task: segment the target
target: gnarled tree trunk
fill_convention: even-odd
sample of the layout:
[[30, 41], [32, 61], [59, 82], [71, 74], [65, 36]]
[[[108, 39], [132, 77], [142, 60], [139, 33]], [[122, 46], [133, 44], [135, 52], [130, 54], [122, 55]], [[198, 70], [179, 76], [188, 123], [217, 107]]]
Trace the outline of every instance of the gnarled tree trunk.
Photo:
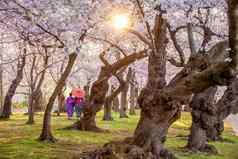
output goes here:
[[170, 153], [164, 149], [163, 144], [165, 142], [169, 126], [179, 117], [180, 112], [178, 107], [173, 107], [173, 104], [169, 105], [166, 99], [162, 95], [162, 90], [166, 85], [165, 74], [166, 76], [166, 48], [168, 40], [166, 34], [166, 21], [159, 16], [157, 16], [154, 30], [155, 32], [155, 41], [156, 45], [154, 50], [150, 53], [149, 57], [148, 72], [149, 72], [147, 85], [142, 91], [138, 100], [138, 103], [141, 109], [140, 119], [134, 134], [133, 143], [139, 147], [143, 147], [147, 150], [152, 152], [155, 158], [159, 158], [162, 156], [171, 157]]
[[200, 151], [204, 152], [217, 153], [216, 149], [212, 146], [207, 144], [207, 140], [208, 140], [207, 136], [207, 132], [215, 125], [212, 124], [216, 121], [213, 120], [216, 120], [215, 116], [216, 110], [214, 101], [214, 97], [216, 93], [217, 89], [216, 87], [211, 87], [209, 88], [203, 92], [198, 94], [195, 94], [190, 105], [192, 109], [192, 121], [191, 134], [190, 134], [187, 147], [192, 150], [195, 151]]
[[58, 82], [57, 83], [56, 87], [53, 92], [53, 93], [50, 98], [46, 107], [45, 114], [44, 112], [43, 126], [41, 134], [39, 138], [39, 140], [43, 141], [45, 140], [53, 142], [57, 141], [56, 140], [53, 136], [51, 130], [51, 113], [53, 106], [55, 100], [57, 96], [62, 90], [65, 84], [65, 82], [70, 73], [75, 62], [77, 57], [77, 53], [73, 53], [69, 55], [69, 58], [68, 63], [65, 69]]
[[[232, 82], [228, 85], [227, 89], [222, 97], [215, 105], [215, 111], [216, 111], [212, 117], [211, 116], [213, 122], [209, 127], [207, 133], [208, 140], [216, 141], [222, 139], [221, 135], [224, 130], [224, 124], [223, 120], [227, 118], [230, 114], [234, 114], [238, 113], [238, 106], [237, 108], [238, 100], [238, 82], [237, 78], [234, 78]], [[211, 120], [210, 118], [209, 120]]]
[[10, 118], [12, 102], [12, 99], [18, 86], [20, 83], [23, 77], [23, 70], [25, 65], [26, 59], [26, 55], [25, 57], [26, 51], [26, 49], [24, 49], [24, 54], [21, 56], [20, 57], [19, 62], [18, 60], [17, 71], [16, 78], [13, 80], [6, 94], [3, 107], [3, 111], [2, 112], [0, 118], [7, 119], [9, 119]]
[[[237, 111], [234, 107], [235, 100], [233, 99], [237, 97], [235, 82], [229, 86], [227, 90], [217, 104], [213, 105], [208, 104], [207, 106], [205, 102], [198, 102], [201, 101], [207, 101], [207, 99], [201, 98], [194, 101], [195, 105], [195, 109], [192, 114], [193, 116], [193, 121], [191, 130], [191, 134], [189, 138], [188, 147], [192, 150], [199, 151], [203, 151], [216, 152], [216, 149], [214, 147], [207, 145], [207, 140], [218, 140], [222, 138], [220, 136], [224, 128], [223, 121], [229, 114]], [[229, 36], [230, 56], [232, 60], [231, 65], [233, 71], [237, 71], [237, 60], [238, 42], [236, 37], [238, 34], [238, 21], [237, 23], [238, 14], [236, 13], [238, 9], [238, 1], [234, 0], [229, 0], [228, 3], [229, 28]], [[225, 45], [221, 43], [221, 48], [217, 47], [217, 52], [223, 52], [220, 50], [224, 50]], [[200, 94], [205, 97], [208, 92], [205, 92]], [[213, 92], [210, 92], [211, 97], [214, 97]], [[219, 60], [220, 58], [216, 58]], [[207, 107], [209, 105], [211, 106]]]
[[112, 64], [110, 64], [103, 58], [105, 57], [100, 56], [105, 65], [105, 66], [102, 67], [98, 78], [92, 85], [89, 98], [86, 102], [85, 107], [84, 105], [83, 117], [78, 121], [68, 128], [78, 129], [80, 130], [91, 131], [102, 131], [96, 125], [96, 116], [97, 112], [101, 110], [102, 107], [105, 102], [106, 95], [108, 91], [109, 87], [108, 80], [112, 75], [117, 75], [119, 70], [120, 71], [125, 67], [134, 62], [147, 56], [145, 50], [126, 56]]
[[115, 159], [120, 158], [114, 155], [115, 153], [123, 153], [122, 156], [126, 158], [136, 159], [141, 158], [146, 159], [163, 158], [170, 159], [175, 157], [164, 147], [163, 143], [165, 142], [168, 130], [172, 123], [179, 118], [181, 109], [181, 103], [184, 99], [182, 98], [190, 96], [194, 93], [199, 93], [210, 87], [223, 84], [226, 85], [233, 75], [230, 69], [230, 63], [226, 62], [215, 64], [208, 67], [207, 65], [196, 71], [187, 74], [183, 71], [168, 85], [166, 87], [165, 76], [166, 53], [165, 49], [167, 41], [166, 34], [166, 21], [162, 19], [162, 15], [157, 15], [156, 18], [154, 31], [155, 31], [154, 47], [149, 56], [149, 71], [148, 82], [146, 86], [142, 91], [138, 100], [138, 102], [141, 108], [141, 116], [133, 137], [132, 140], [127, 140], [122, 143], [110, 143], [104, 146], [103, 151], [97, 151], [89, 156], [96, 158], [114, 157]]

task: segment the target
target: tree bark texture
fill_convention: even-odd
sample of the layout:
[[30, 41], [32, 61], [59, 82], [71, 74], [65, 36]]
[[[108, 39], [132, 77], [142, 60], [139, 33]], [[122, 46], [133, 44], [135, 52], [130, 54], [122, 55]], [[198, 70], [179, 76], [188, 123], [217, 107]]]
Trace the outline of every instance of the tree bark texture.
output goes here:
[[[216, 111], [214, 98], [216, 93], [217, 89], [216, 87], [211, 87], [209, 88], [203, 92], [198, 94], [195, 94], [190, 105], [192, 109], [192, 121], [191, 134], [190, 134], [187, 147], [193, 151], [200, 151], [204, 152], [217, 153], [216, 149], [212, 146], [207, 144], [207, 140], [208, 140], [207, 136], [207, 132], [211, 131], [212, 130], [214, 125], [213, 124], [216, 119]], [[218, 129], [222, 129], [219, 126]]]
[[60, 113], [65, 112], [65, 98], [64, 93], [62, 90], [58, 95], [58, 100], [57, 98], [58, 102], [58, 105], [57, 116], [60, 116]]
[[[2, 113], [3, 105], [4, 96], [3, 87], [3, 68], [2, 63], [0, 65], [0, 115]], [[2, 62], [3, 58], [3, 56], [1, 52], [0, 54], [0, 61]]]
[[[237, 40], [238, 32], [238, 1], [236, 0], [228, 0], [228, 9], [229, 33], [229, 40], [230, 52], [230, 56], [233, 60], [232, 60], [231, 64], [233, 68], [233, 69], [237, 71], [238, 64], [237, 66], [238, 56], [237, 54], [238, 50], [238, 38]], [[237, 60], [234, 60], [235, 58]]]
[[165, 74], [166, 76], [166, 48], [168, 40], [166, 34], [166, 22], [161, 16], [157, 16], [155, 22], [155, 29], [154, 27], [155, 35], [155, 48], [149, 55], [149, 59], [148, 72], [149, 72], [147, 85], [142, 91], [138, 100], [139, 105], [141, 109], [140, 119], [134, 134], [133, 144], [137, 145], [138, 147], [142, 147], [146, 150], [151, 152], [155, 158], [166, 157], [172, 157], [171, 153], [170, 153], [162, 146], [165, 141], [169, 126], [178, 118], [180, 114], [179, 107], [175, 107], [172, 103], [168, 104], [166, 99], [161, 96], [162, 90], [166, 85]]

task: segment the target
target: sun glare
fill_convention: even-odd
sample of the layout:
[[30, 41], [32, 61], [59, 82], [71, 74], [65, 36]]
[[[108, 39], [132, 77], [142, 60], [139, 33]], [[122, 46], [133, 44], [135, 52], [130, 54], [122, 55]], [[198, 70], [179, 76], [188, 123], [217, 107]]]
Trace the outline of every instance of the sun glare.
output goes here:
[[129, 20], [127, 15], [115, 15], [112, 20], [112, 22], [115, 28], [119, 30], [121, 30], [127, 28], [129, 25]]

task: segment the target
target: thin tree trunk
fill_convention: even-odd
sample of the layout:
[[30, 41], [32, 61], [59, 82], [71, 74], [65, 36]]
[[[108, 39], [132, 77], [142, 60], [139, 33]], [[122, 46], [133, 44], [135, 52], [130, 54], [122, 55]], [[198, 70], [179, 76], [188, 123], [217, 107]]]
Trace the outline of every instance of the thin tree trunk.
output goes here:
[[[128, 108], [128, 100], [127, 96], [129, 88], [130, 81], [132, 76], [132, 69], [130, 68], [129, 67], [125, 82], [124, 88], [122, 90], [121, 95], [120, 110], [120, 118], [128, 118], [127, 112]], [[123, 77], [123, 74], [119, 75]]]
[[[38, 83], [37, 83], [37, 79], [36, 77], [35, 82], [32, 83], [31, 93], [30, 100], [31, 98], [29, 105], [28, 117], [28, 121], [25, 123], [30, 124], [34, 124], [34, 118], [35, 108], [41, 103], [39, 103], [42, 96], [41, 87], [44, 81], [46, 70], [48, 64], [49, 56], [47, 55], [44, 59], [44, 69], [41, 73], [40, 79], [39, 79]], [[33, 78], [33, 73], [31, 74], [32, 76], [32, 80]], [[37, 84], [36, 86], [35, 87], [36, 82]], [[33, 66], [32, 69], [34, 68]], [[34, 64], [33, 65], [34, 67]]]
[[119, 102], [119, 98], [117, 95], [113, 100], [113, 109], [115, 112], [119, 112], [120, 108], [118, 107], [120, 106]]
[[117, 79], [118, 79], [120, 83], [119, 87], [115, 90], [112, 86], [111, 93], [111, 94], [106, 97], [105, 102], [105, 106], [103, 106], [107, 108], [104, 108], [104, 115], [103, 120], [113, 120], [111, 112], [113, 99], [118, 96], [118, 95], [122, 90], [125, 86], [126, 84], [122, 77], [118, 75], [117, 74]]
[[65, 97], [63, 91], [61, 91], [58, 95], [58, 100], [57, 98], [58, 102], [58, 105], [57, 116], [60, 116], [60, 113], [66, 111], [64, 110], [65, 108]]
[[0, 55], [0, 62], [1, 60], [0, 69], [0, 115], [2, 113], [3, 105], [4, 94], [3, 89], [3, 68], [2, 64], [3, 56], [1, 52]]
[[135, 94], [136, 104], [135, 102], [136, 106], [135, 104], [135, 109], [140, 109], [140, 108], [137, 101], [139, 96], [139, 90], [140, 92], [138, 84], [136, 84], [135, 90]]
[[137, 100], [136, 97], [136, 80], [135, 71], [133, 71], [132, 78], [130, 84], [130, 109], [129, 113], [130, 115], [134, 115], [136, 114], [135, 110], [136, 104], [137, 103], [136, 100]]
[[106, 98], [104, 106], [104, 113], [103, 120], [108, 121], [109, 121], [113, 120], [112, 113], [111, 109], [112, 111], [112, 101], [109, 100], [109, 98]]
[[114, 120], [113, 119], [112, 114], [112, 110], [113, 98], [112, 101], [109, 97], [113, 94], [114, 88], [113, 90], [113, 86], [111, 86], [111, 90], [110, 95], [107, 96], [105, 100], [104, 109], [104, 111], [103, 120], [108, 121]]
[[37, 97], [35, 99], [35, 112], [39, 112], [43, 110], [44, 110], [43, 94], [43, 92], [42, 91], [41, 88], [37, 94]]
[[20, 83], [23, 77], [23, 71], [25, 64], [26, 58], [25, 53], [26, 55], [26, 49], [24, 49], [24, 53], [20, 58], [18, 62], [17, 69], [17, 73], [16, 77], [12, 82], [6, 94], [3, 107], [3, 110], [1, 114], [0, 118], [7, 119], [11, 118], [10, 117], [12, 104], [12, 99], [18, 86]]
[[[119, 100], [118, 95], [114, 97], [112, 101], [112, 110], [115, 112], [119, 112]], [[114, 92], [116, 88], [115, 87], [113, 84], [111, 90], [112, 88], [112, 92]]]
[[125, 89], [121, 92], [120, 101], [120, 118], [128, 118], [127, 112], [128, 106], [127, 95], [127, 91], [129, 90]]
[[51, 131], [51, 113], [53, 106], [55, 100], [60, 91], [63, 89], [65, 82], [70, 73], [75, 62], [77, 57], [77, 54], [75, 53], [73, 53], [69, 55], [69, 60], [67, 65], [65, 69], [58, 82], [56, 87], [53, 92], [50, 98], [46, 107], [45, 114], [44, 112], [43, 126], [41, 134], [39, 138], [39, 140], [43, 141], [45, 140], [53, 142], [57, 141], [56, 140], [53, 136]]

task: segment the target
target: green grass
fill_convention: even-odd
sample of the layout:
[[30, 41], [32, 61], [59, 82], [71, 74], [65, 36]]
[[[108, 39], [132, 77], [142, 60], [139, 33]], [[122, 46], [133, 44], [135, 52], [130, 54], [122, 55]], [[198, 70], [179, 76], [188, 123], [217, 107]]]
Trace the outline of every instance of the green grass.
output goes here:
[[[31, 126], [25, 124], [27, 116], [20, 114], [14, 114], [9, 121], [0, 121], [0, 159], [70, 159], [74, 156], [84, 151], [92, 150], [110, 141], [117, 140], [121, 140], [124, 138], [132, 135], [137, 123], [139, 116], [131, 116], [127, 119], [120, 119], [119, 114], [115, 113], [113, 114], [115, 121], [102, 121], [102, 112], [100, 112], [97, 117], [97, 123], [99, 127], [111, 130], [106, 133], [97, 133], [66, 130], [61, 130], [59, 129], [71, 125], [74, 121], [67, 120], [65, 115], [58, 117], [53, 115], [52, 122], [54, 136], [60, 140], [55, 144], [37, 141], [37, 137], [39, 136], [41, 129], [42, 117], [42, 113], [36, 114], [36, 124]], [[166, 143], [166, 146], [176, 153], [179, 158], [184, 159], [238, 159], [238, 137], [232, 136], [231, 130], [229, 126], [226, 126], [226, 130], [224, 136], [227, 142], [220, 143], [222, 142], [210, 143], [215, 145], [219, 152], [219, 155], [210, 155], [202, 153], [198, 154], [194, 154], [186, 152], [182, 149], [186, 144], [186, 140], [183, 138], [176, 138], [176, 136], [184, 136], [189, 134], [189, 128], [191, 124], [191, 116], [187, 113], [183, 113], [180, 120], [174, 123], [172, 127], [169, 131], [168, 139]]]

